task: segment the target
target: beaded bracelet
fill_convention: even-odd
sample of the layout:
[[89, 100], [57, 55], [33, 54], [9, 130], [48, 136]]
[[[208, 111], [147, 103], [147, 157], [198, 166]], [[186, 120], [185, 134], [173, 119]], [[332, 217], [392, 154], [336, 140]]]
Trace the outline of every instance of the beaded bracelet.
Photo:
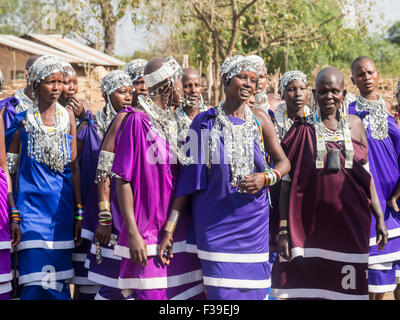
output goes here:
[[99, 224], [104, 225], [111, 225], [112, 223], [112, 215], [110, 211], [104, 210], [98, 213], [99, 220]]
[[9, 216], [10, 222], [14, 222], [19, 224], [22, 220], [20, 216], [20, 211], [15, 207], [11, 207], [9, 211]]
[[78, 221], [83, 221], [84, 207], [85, 206], [81, 204], [77, 204], [74, 212], [75, 214], [75, 215], [74, 219]]
[[272, 169], [268, 169], [264, 171], [265, 182], [264, 186], [271, 186], [275, 184], [279, 181], [281, 180], [281, 175], [279, 172], [279, 171]]

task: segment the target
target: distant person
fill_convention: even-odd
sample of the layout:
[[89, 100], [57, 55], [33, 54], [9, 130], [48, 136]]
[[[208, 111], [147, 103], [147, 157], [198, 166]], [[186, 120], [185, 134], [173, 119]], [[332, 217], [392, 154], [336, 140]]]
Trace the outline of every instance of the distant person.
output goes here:
[[41, 56], [37, 55], [33, 55], [26, 60], [25, 71], [25, 75], [27, 83], [25, 88], [21, 88], [16, 90], [15, 95], [1, 101], [0, 102], [0, 112], [2, 113], [5, 127], [6, 130], [10, 125], [16, 114], [25, 111], [35, 103], [34, 100], [32, 84], [29, 83], [28, 78], [28, 73], [29, 69], [34, 62]]

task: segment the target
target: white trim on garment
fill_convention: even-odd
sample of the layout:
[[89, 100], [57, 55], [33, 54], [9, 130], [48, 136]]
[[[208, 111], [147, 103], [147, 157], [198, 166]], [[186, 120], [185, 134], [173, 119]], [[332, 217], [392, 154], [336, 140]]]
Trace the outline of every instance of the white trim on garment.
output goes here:
[[75, 248], [75, 245], [73, 240], [63, 241], [55, 241], [33, 240], [28, 240], [26, 241], [20, 242], [17, 247], [17, 250], [31, 249], [35, 248], [39, 248], [53, 250], [71, 249]]
[[203, 292], [205, 292], [205, 288], [203, 283], [200, 284], [189, 289], [171, 298], [170, 300], [187, 300], [200, 294]]
[[397, 284], [391, 284], [389, 285], [368, 285], [368, 291], [371, 293], [382, 293], [391, 292], [395, 290], [397, 286]]
[[166, 288], [175, 287], [199, 281], [203, 279], [202, 271], [201, 269], [193, 271], [173, 276], [160, 277], [148, 278], [118, 278], [118, 285], [120, 289], [138, 289], [143, 290], [158, 289], [162, 289]]
[[[122, 246], [117, 244], [114, 248], [114, 255], [117, 256], [128, 259], [132, 258], [130, 256], [129, 248], [125, 246]], [[182, 241], [178, 242], [174, 242], [172, 250], [174, 254], [185, 252], [186, 252], [186, 241]], [[158, 244], [149, 244], [151, 245], [147, 245], [147, 256], [157, 256], [158, 254]]]
[[88, 279], [96, 283], [97, 284], [114, 288], [118, 288], [118, 280], [117, 278], [113, 278], [96, 273], [89, 270], [88, 275]]
[[203, 276], [204, 281], [204, 285], [208, 286], [221, 287], [229, 288], [252, 289], [258, 289], [269, 288], [271, 285], [271, 279], [256, 280], [240, 279], [218, 278]]
[[368, 259], [369, 255], [368, 253], [365, 254], [347, 253], [340, 252], [323, 249], [317, 248], [306, 248], [296, 247], [291, 250], [293, 258], [298, 256], [302, 256], [305, 258], [321, 258], [333, 261], [345, 262], [350, 263], [368, 263]]
[[[101, 253], [102, 257], [111, 259], [116, 260], [122, 260], [121, 257], [115, 255], [114, 253], [114, 249], [104, 248], [106, 247], [101, 247]], [[91, 254], [96, 255], [96, 245], [92, 243], [91, 247], [90, 248], [90, 253], [93, 253]]]
[[[388, 239], [394, 238], [400, 236], [400, 228], [396, 228], [396, 229], [387, 230], [388, 232]], [[372, 246], [378, 245], [376, 243], [376, 236], [371, 238], [370, 239], [369, 244], [370, 248]]]
[[11, 241], [7, 240], [8, 241], [1, 241], [0, 244], [0, 250], [10, 249], [10, 251], [12, 247], [11, 245]]
[[9, 272], [9, 273], [0, 274], [0, 283], [1, 283], [5, 282], [10, 281], [13, 279], [13, 272]]
[[368, 269], [373, 270], [391, 270], [393, 267], [393, 263], [391, 262], [387, 262], [389, 263], [381, 263], [373, 264], [368, 266]]
[[263, 253], [251, 253], [247, 254], [227, 253], [214, 252], [204, 251], [197, 248], [198, 257], [203, 260], [218, 262], [242, 263], [260, 263], [269, 261], [269, 252]]
[[369, 265], [374, 265], [374, 264], [391, 262], [395, 261], [400, 260], [400, 251], [397, 252], [386, 254], [371, 256], [369, 256], [369, 260], [368, 261]]
[[321, 298], [319, 299], [340, 300], [368, 300], [370, 296], [366, 295], [357, 295], [345, 294], [323, 289], [310, 289], [306, 288], [290, 289], [280, 289], [272, 288], [271, 291], [270, 296], [279, 299], [292, 299], [305, 298], [316, 299]]
[[11, 282], [6, 282], [8, 283], [4, 283], [0, 284], [0, 294], [2, 294], [12, 291], [12, 287]]
[[[48, 278], [49, 273], [47, 272], [33, 272], [35, 273], [31, 273], [19, 276], [19, 284], [26, 284], [32, 282], [40, 282], [43, 280]], [[60, 271], [56, 272], [51, 275], [55, 277], [50, 280], [58, 281], [59, 280], [64, 280], [69, 279], [74, 277], [74, 270], [72, 269], [68, 269], [70, 270]]]
[[102, 287], [96, 284], [94, 285], [83, 285], [79, 287], [79, 292], [83, 294], [96, 294], [100, 289]]
[[83, 253], [72, 253], [72, 261], [77, 262], [85, 262], [87, 254]]
[[91, 231], [87, 229], [82, 229], [81, 232], [81, 238], [83, 238], [91, 242], [93, 241], [94, 237], [94, 233]]

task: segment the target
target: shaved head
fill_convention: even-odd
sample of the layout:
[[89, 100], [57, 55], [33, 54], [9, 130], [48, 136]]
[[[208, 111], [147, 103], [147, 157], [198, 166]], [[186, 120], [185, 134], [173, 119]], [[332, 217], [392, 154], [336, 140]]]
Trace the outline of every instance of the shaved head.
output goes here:
[[190, 77], [197, 77], [199, 79], [201, 78], [198, 72], [195, 70], [191, 68], [185, 68], [183, 71], [183, 78], [182, 80], [184, 83], [186, 79]]
[[362, 62], [367, 61], [373, 64], [375, 67], [376, 68], [375, 62], [370, 58], [366, 56], [361, 56], [357, 58], [353, 61], [353, 62], [351, 66], [351, 70], [352, 74], [354, 74], [357, 67], [359, 67]]
[[319, 72], [316, 78], [316, 87], [317, 87], [323, 83], [330, 82], [339, 84], [341, 88], [344, 88], [344, 77], [342, 73], [337, 68], [333, 67], [326, 67]]

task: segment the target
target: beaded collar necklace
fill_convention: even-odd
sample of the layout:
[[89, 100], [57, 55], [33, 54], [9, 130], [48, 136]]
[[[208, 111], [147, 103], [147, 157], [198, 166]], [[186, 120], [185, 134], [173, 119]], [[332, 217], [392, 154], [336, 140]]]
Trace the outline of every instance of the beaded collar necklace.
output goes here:
[[236, 187], [238, 182], [245, 176], [254, 173], [254, 139], [262, 152], [262, 157], [264, 161], [265, 168], [269, 167], [266, 162], [265, 153], [262, 136], [254, 117], [249, 107], [245, 105], [245, 122], [239, 125], [234, 125], [229, 119], [223, 109], [224, 102], [220, 102], [217, 108], [217, 116], [214, 124], [211, 130], [209, 140], [209, 159], [207, 167], [211, 168], [212, 163], [219, 163], [220, 159], [218, 156], [219, 148], [217, 151], [222, 133], [224, 140], [224, 151], [227, 156], [228, 164], [230, 165], [231, 181], [231, 187]]
[[385, 102], [379, 94], [377, 101], [368, 100], [361, 96], [356, 99], [356, 108], [357, 112], [364, 111], [369, 111], [369, 115], [364, 118], [363, 123], [366, 130], [369, 124], [370, 125], [371, 133], [372, 137], [377, 140], [382, 140], [388, 137], [388, 126], [387, 115], [388, 117], [387, 108]]

